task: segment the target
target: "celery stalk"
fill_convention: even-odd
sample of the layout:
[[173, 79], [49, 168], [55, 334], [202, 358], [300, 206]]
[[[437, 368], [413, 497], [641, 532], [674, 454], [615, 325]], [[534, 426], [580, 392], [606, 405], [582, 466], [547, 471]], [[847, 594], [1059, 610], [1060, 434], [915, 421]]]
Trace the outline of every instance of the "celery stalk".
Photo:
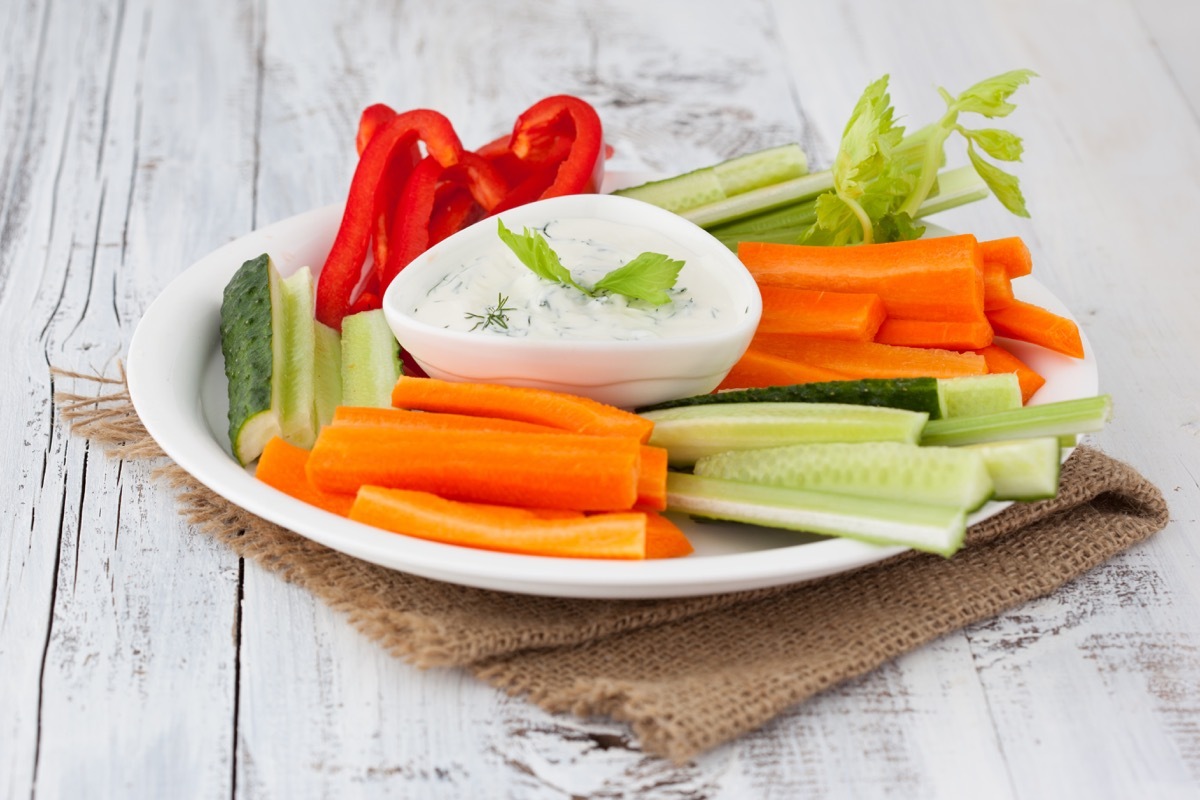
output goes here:
[[932, 420], [927, 423], [921, 436], [921, 445], [963, 445], [1023, 438], [1089, 433], [1101, 430], [1111, 416], [1112, 408], [1110, 395], [1098, 396], [1050, 403], [977, 416]]

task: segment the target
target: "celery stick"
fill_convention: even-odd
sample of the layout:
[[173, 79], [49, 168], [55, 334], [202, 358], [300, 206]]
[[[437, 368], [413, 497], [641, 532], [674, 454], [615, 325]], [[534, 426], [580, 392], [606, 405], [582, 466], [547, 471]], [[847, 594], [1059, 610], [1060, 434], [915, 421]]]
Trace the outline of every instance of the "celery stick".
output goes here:
[[1088, 433], [1101, 430], [1111, 416], [1112, 407], [1110, 395], [1098, 396], [1038, 405], [983, 415], [933, 420], [926, 424], [920, 440], [922, 445], [962, 445], [1022, 438]]
[[703, 206], [682, 212], [681, 216], [702, 227], [708, 227], [748, 216], [759, 212], [784, 206], [815, 197], [833, 188], [832, 173], [825, 171], [761, 187]]

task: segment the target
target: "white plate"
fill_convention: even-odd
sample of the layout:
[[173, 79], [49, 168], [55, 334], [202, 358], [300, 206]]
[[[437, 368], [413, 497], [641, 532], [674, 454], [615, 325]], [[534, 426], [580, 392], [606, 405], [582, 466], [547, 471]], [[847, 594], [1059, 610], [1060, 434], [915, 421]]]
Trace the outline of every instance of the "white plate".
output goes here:
[[[698, 523], [679, 519], [697, 550], [687, 558], [638, 562], [578, 560], [499, 553], [440, 544], [386, 532], [348, 520], [295, 500], [260, 482], [233, 460], [228, 451], [226, 385], [219, 345], [219, 310], [224, 286], [244, 261], [268, 251], [285, 276], [305, 264], [319, 269], [339, 226], [341, 206], [330, 206], [301, 214], [244, 236], [206, 256], [177, 277], [150, 306], [135, 332], [128, 359], [128, 384], [133, 402], [148, 431], [174, 461], [213, 491], [244, 508], [326, 546], [370, 562], [430, 578], [477, 587], [540, 595], [601, 598], [646, 598], [701, 595], [791, 583], [841, 572], [886, 558], [904, 549], [726, 523]], [[1096, 395], [1098, 388], [1096, 362], [1085, 339], [1086, 359], [1074, 360], [1024, 343], [1005, 342], [1015, 353], [1048, 379], [1033, 403]], [[1017, 296], [1069, 317], [1069, 312], [1053, 294], [1030, 276], [1015, 281]], [[1006, 504], [990, 503], [970, 518], [973, 522], [1000, 511]]]

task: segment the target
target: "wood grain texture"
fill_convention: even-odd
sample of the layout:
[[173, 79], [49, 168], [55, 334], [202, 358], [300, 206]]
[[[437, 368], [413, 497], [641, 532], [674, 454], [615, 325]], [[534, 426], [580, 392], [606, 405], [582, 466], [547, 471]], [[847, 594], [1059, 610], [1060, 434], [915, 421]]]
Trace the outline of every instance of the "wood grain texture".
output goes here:
[[[1200, 339], [1192, 214], [1200, 205], [1200, 21], [1193, 6], [1164, 0], [863, 4], [755, 0], [732, 8], [716, 2], [605, 0], [546, 3], [230, 0], [201, 4], [120, 0], [85, 3], [10, 1], [0, 37], [0, 330], [5, 338], [0, 423], [11, 447], [0, 465], [6, 512], [0, 524], [0, 798], [55, 797], [704, 797], [1200, 797], [1200, 482], [1200, 382], [1190, 345]], [[496, 137], [538, 97], [564, 91], [597, 104], [619, 169], [679, 171], [781, 141], [801, 141], [815, 165], [828, 164], [853, 100], [868, 81], [890, 72], [894, 101], [914, 123], [938, 113], [937, 84], [957, 91], [976, 79], [1023, 65], [1043, 76], [1021, 92], [1012, 124], [1028, 141], [1021, 174], [1033, 219], [1017, 220], [989, 201], [948, 213], [939, 223], [985, 236], [1020, 234], [1030, 243], [1039, 276], [1078, 314], [1099, 356], [1102, 388], [1113, 394], [1119, 415], [1095, 443], [1140, 469], [1167, 493], [1174, 522], [1159, 536], [1045, 599], [943, 639], [789, 712], [762, 729], [682, 766], [644, 756], [622, 725], [547, 714], [452, 671], [419, 671], [389, 658], [314, 599], [192, 534], [145, 466], [110, 461], [67, 433], [53, 409], [51, 366], [113, 373], [143, 310], [170, 280], [201, 255], [255, 227], [342, 198], [353, 168], [353, 135], [359, 109], [372, 102], [443, 110], [470, 146]]]

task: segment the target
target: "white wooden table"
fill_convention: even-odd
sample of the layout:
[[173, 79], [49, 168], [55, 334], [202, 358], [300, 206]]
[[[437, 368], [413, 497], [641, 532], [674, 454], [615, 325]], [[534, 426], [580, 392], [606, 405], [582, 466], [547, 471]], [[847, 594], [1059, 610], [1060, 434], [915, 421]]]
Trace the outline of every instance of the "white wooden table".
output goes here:
[[[0, 0], [0, 352], [0, 422], [7, 445], [0, 480], [0, 798], [652, 797], [1200, 798], [1200, 498], [1200, 264], [1195, 243], [1200, 202], [1200, 4], [1186, 0], [925, 2], [867, 4], [603, 0], [596, 2], [304, 2], [277, 0]], [[194, 259], [255, 227], [342, 198], [353, 168], [356, 115], [369, 102], [443, 110], [475, 146], [503, 132], [531, 101], [554, 92], [578, 93], [598, 105], [619, 167], [675, 172], [766, 145], [797, 139], [819, 166], [829, 163], [846, 116], [863, 85], [890, 71], [895, 102], [915, 124], [938, 112], [937, 84], [957, 91], [986, 75], [1026, 66], [1043, 76], [1020, 94], [1012, 124], [1028, 141], [1021, 173], [1033, 220], [1016, 220], [991, 201], [947, 214], [940, 223], [986, 236], [1024, 235], [1040, 276], [1079, 316], [1099, 356], [1102, 388], [1114, 395], [1118, 417], [1095, 442], [1155, 480], [1172, 504], [1173, 524], [1152, 540], [1044, 599], [946, 638], [795, 709], [765, 728], [680, 767], [640, 754], [621, 725], [548, 715], [452, 671], [420, 672], [388, 657], [320, 603], [190, 531], [142, 465], [114, 463], [66, 433], [52, 406], [49, 366], [113, 373], [148, 302]]]

